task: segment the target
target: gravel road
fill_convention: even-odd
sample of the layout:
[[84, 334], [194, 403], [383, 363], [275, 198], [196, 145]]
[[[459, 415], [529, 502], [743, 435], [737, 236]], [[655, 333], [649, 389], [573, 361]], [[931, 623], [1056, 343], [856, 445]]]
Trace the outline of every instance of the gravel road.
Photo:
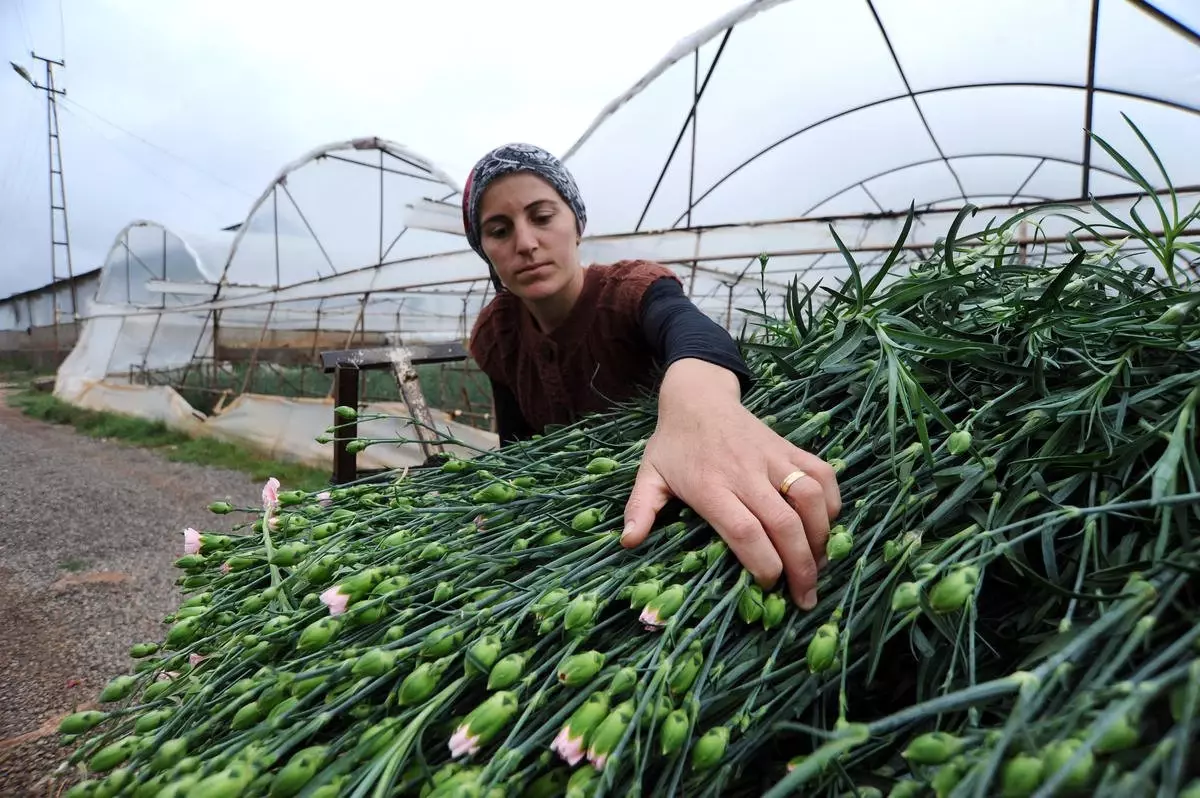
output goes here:
[[182, 530], [187, 526], [219, 528], [220, 520], [205, 509], [210, 500], [225, 499], [240, 504], [256, 502], [262, 486], [235, 472], [167, 461], [153, 453], [118, 443], [87, 438], [68, 428], [35, 421], [8, 407], [0, 387], [0, 696], [0, 797], [55, 795], [44, 779], [63, 757], [55, 727], [63, 716], [87, 705], [109, 679], [129, 668], [128, 647], [139, 641], [159, 638], [165, 628], [161, 619], [178, 605], [180, 594], [172, 561], [182, 554]]

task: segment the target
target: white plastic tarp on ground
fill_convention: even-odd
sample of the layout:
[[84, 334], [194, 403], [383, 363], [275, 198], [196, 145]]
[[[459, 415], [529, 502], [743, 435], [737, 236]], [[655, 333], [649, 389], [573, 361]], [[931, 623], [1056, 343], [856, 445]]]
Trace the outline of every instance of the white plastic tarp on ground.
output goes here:
[[[266, 456], [281, 460], [303, 462], [319, 468], [332, 467], [333, 445], [317, 443], [315, 439], [333, 423], [333, 403], [329, 400], [243, 394], [209, 417], [192, 408], [174, 389], [164, 386], [127, 385], [105, 380], [87, 380], [56, 388], [56, 397], [80, 407], [158, 421], [192, 436], [207, 436], [252, 447]], [[416, 438], [405, 407], [400, 403], [373, 403], [361, 409], [362, 414], [385, 413], [392, 417], [359, 422], [359, 435], [365, 438]], [[455, 422], [443, 412], [431, 410], [439, 435], [466, 444], [446, 446], [447, 451], [468, 458], [499, 444], [494, 434]], [[419, 465], [426, 457], [416, 442], [374, 444], [357, 455], [359, 469], [394, 468]]]

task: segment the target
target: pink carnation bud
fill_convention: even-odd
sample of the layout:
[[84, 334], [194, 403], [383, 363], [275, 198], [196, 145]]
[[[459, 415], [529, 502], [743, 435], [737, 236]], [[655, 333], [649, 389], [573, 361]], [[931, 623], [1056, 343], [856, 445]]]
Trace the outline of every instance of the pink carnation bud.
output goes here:
[[321, 506], [328, 507], [332, 502], [331, 492], [327, 491], [323, 491], [317, 494], [317, 498]]
[[326, 590], [320, 595], [320, 599], [328, 608], [331, 616], [336, 616], [345, 612], [350, 596], [341, 591], [340, 587], [336, 586]]
[[456, 730], [449, 741], [449, 746], [452, 758], [456, 759], [466, 755], [475, 754], [479, 749], [479, 741], [477, 735], [473, 735], [469, 732], [467, 724], [463, 723]]
[[648, 606], [642, 610], [639, 620], [647, 631], [656, 631], [665, 626], [665, 621], [660, 619], [658, 613]]
[[568, 726], [564, 726], [555, 738], [551, 745], [551, 750], [572, 766], [577, 765], [583, 758], [585, 754], [583, 736], [572, 736]]
[[219, 571], [220, 570], [222, 574], [227, 574], [231, 571], [231, 567], [228, 562], [224, 562], [220, 567]]
[[280, 485], [279, 480], [274, 477], [270, 477], [263, 489], [262, 494], [263, 505], [265, 509], [270, 509], [278, 505], [278, 492]]
[[201, 547], [201, 539], [199, 530], [189, 527], [184, 530], [184, 555], [199, 553]]
[[188, 660], [189, 664], [193, 667], [197, 666], [200, 662], [206, 658], [205, 656], [195, 653], [191, 653]]

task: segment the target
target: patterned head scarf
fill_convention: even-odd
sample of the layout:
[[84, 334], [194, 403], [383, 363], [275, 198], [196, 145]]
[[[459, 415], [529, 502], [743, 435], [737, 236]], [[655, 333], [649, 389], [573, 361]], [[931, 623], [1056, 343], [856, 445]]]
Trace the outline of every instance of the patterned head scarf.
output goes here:
[[562, 162], [547, 151], [530, 144], [513, 143], [498, 147], [479, 160], [468, 177], [463, 193], [463, 221], [469, 244], [488, 263], [492, 281], [498, 291], [504, 290], [499, 278], [485, 254], [481, 243], [479, 211], [481, 198], [487, 186], [498, 177], [520, 171], [530, 172], [546, 180], [559, 194], [575, 215], [578, 233], [582, 236], [586, 223], [586, 210], [578, 188], [573, 177]]

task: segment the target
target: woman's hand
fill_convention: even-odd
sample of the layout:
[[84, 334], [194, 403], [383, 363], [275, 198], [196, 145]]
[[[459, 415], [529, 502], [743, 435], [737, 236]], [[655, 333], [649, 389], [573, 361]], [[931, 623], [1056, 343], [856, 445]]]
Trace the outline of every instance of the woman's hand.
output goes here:
[[[673, 495], [692, 508], [720, 534], [738, 559], [762, 587], [769, 588], [785, 573], [794, 602], [808, 610], [817, 603], [816, 587], [818, 568], [824, 564], [826, 544], [833, 519], [840, 513], [841, 499], [835, 473], [826, 462], [784, 440], [742, 406], [737, 376], [725, 369], [696, 359], [684, 359], [670, 365], [660, 389], [658, 426], [649, 440], [626, 510], [622, 546], [635, 547], [647, 538], [658, 513]], [[785, 497], [780, 491], [781, 483], [796, 469], [807, 474], [792, 484]]]

